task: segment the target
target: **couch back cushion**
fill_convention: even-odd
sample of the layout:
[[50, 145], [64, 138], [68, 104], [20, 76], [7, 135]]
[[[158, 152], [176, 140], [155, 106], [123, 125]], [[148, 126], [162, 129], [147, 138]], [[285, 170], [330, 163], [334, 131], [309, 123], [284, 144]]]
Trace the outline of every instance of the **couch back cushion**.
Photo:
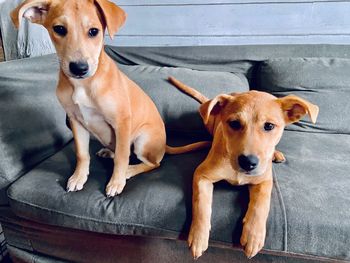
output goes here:
[[164, 121], [168, 131], [184, 133], [188, 132], [200, 134], [204, 134], [206, 131], [198, 111], [200, 104], [192, 98], [181, 92], [167, 80], [169, 76], [173, 76], [184, 83], [196, 89], [209, 98], [213, 98], [217, 95], [222, 93], [241, 92], [249, 91], [249, 86], [247, 78], [242, 73], [237, 73], [210, 71], [201, 71], [184, 68], [149, 66], [131, 66], [119, 65], [119, 67], [129, 78], [135, 82], [151, 97], [158, 109]]
[[45, 56], [36, 58], [19, 60], [12, 62], [0, 63], [0, 190], [5, 188], [9, 184], [26, 172], [33, 166], [53, 154], [72, 138], [71, 132], [66, 128], [65, 121], [65, 113], [58, 101], [55, 92], [56, 83], [57, 83], [58, 62], [55, 56]]
[[258, 74], [258, 83], [257, 87], [259, 90], [266, 91], [280, 97], [292, 94], [299, 96], [319, 106], [320, 110], [317, 122], [316, 124], [312, 124], [309, 118], [305, 118], [297, 123], [286, 127], [290, 130], [319, 132], [330, 133], [350, 133], [350, 102], [350, 59], [336, 58], [277, 58], [262, 62]]

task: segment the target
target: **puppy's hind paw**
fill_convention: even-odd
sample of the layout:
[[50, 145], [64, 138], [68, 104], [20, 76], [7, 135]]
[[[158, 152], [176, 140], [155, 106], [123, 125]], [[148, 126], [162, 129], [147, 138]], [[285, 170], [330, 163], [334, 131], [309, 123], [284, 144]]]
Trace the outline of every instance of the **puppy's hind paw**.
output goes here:
[[96, 154], [98, 156], [104, 158], [111, 158], [113, 159], [115, 155], [114, 152], [107, 148], [103, 148], [99, 150]]
[[286, 159], [283, 153], [277, 150], [275, 150], [273, 158], [273, 162], [278, 163], [283, 163], [287, 160]]

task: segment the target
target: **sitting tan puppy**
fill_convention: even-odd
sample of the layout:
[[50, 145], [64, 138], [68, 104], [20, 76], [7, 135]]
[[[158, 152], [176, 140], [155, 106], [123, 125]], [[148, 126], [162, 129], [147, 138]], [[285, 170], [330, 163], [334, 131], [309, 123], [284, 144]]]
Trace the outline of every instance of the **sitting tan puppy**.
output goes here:
[[[207, 143], [194, 144], [183, 148], [174, 148], [166, 146], [166, 138], [164, 124], [156, 107], [150, 98], [116, 66], [115, 62], [106, 54], [103, 48], [104, 34], [106, 27], [111, 38], [125, 22], [126, 14], [120, 7], [106, 0], [26, 0], [11, 13], [11, 18], [18, 28], [23, 17], [32, 22], [43, 25], [48, 31], [56, 49], [60, 64], [59, 80], [57, 88], [57, 95], [59, 100], [69, 117], [76, 147], [77, 163], [75, 171], [68, 181], [67, 191], [77, 191], [82, 189], [88, 177], [90, 160], [89, 149], [89, 137], [91, 132], [105, 147], [97, 154], [101, 156], [114, 158], [114, 171], [106, 189], [107, 196], [114, 196], [121, 193], [126, 183], [126, 179], [143, 172], [149, 171], [158, 167], [165, 153], [179, 153], [202, 147]], [[134, 151], [141, 163], [136, 165], [129, 165], [130, 147], [133, 143]]]
[[264, 244], [266, 231], [266, 224], [269, 212], [272, 187], [272, 160], [284, 161], [283, 153], [275, 152], [275, 148], [281, 138], [285, 126], [301, 119], [305, 114], [309, 115], [313, 123], [315, 124], [319, 110], [317, 106], [293, 95], [282, 98], [277, 98], [265, 92], [251, 91], [238, 94], [222, 94], [210, 100], [195, 90], [175, 79], [170, 76], [169, 80], [182, 91], [186, 93], [202, 103], [199, 109], [200, 114], [208, 130], [213, 136], [213, 143], [208, 155], [195, 171], [193, 183], [192, 223], [188, 240], [194, 258], [199, 258], [208, 247], [211, 215], [211, 209], [213, 189], [213, 183], [223, 180], [235, 185], [249, 184], [250, 199], [248, 209], [243, 220], [243, 231], [240, 241], [248, 258], [255, 256], [262, 248]]

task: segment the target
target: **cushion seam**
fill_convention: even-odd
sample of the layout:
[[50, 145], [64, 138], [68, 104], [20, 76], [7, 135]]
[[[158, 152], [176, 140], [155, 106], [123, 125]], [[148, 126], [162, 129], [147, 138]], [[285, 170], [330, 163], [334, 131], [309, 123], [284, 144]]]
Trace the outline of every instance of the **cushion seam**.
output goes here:
[[278, 181], [276, 172], [274, 168], [274, 166], [272, 166], [273, 176], [273, 182], [274, 188], [275, 188], [280, 202], [280, 206], [282, 211], [283, 217], [284, 226], [283, 233], [284, 231], [283, 238], [283, 250], [284, 252], [288, 252], [288, 222], [287, 218], [285, 205], [281, 189]]
[[317, 260], [326, 261], [327, 259], [327, 263], [330, 259], [330, 262], [349, 262], [348, 260], [344, 259], [340, 259], [329, 257], [319, 256], [312, 254], [306, 254], [284, 251], [280, 251], [271, 249], [267, 249], [263, 248], [261, 251], [262, 254], [270, 255], [283, 256], [290, 256], [294, 258], [300, 258], [310, 260]]
[[0, 174], [0, 178], [9, 183], [11, 183], [11, 181], [6, 177], [7, 176], [1, 173]]

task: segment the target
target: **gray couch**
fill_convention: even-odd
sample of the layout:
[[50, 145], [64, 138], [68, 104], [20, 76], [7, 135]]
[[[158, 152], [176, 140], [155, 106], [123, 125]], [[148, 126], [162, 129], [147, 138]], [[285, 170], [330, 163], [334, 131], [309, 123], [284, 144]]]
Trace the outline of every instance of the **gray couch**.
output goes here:
[[[144, 89], [154, 100], [165, 122], [170, 145], [180, 145], [209, 137], [197, 112], [198, 103], [178, 91], [165, 80], [172, 75], [212, 97], [220, 93], [258, 89], [282, 96], [293, 93], [309, 100], [321, 107], [318, 122], [314, 125], [306, 119], [286, 128], [278, 149], [285, 153], [288, 162], [273, 167], [274, 184], [264, 250], [250, 261], [246, 259], [239, 245], [243, 217], [247, 208], [248, 200], [247, 186], [234, 187], [224, 182], [216, 183], [214, 191], [210, 248], [197, 262], [331, 262], [350, 261], [350, 129], [350, 46], [311, 45], [307, 46], [259, 46], [128, 48], [106, 47], [107, 52], [115, 59], [121, 69]], [[186, 241], [191, 219], [191, 183], [194, 170], [207, 154], [206, 150], [182, 155], [165, 156], [160, 168], [130, 179], [121, 195], [112, 199], [106, 198], [104, 190], [112, 171], [112, 161], [93, 156], [100, 146], [96, 140], [91, 142], [91, 164], [89, 180], [82, 191], [71, 193], [65, 191], [66, 183], [75, 166], [74, 146], [71, 133], [65, 124], [65, 114], [55, 96], [58, 66], [55, 54], [41, 57], [0, 63], [0, 221], [3, 227], [12, 259], [19, 262], [192, 262]], [[138, 162], [132, 155], [129, 162]]]

